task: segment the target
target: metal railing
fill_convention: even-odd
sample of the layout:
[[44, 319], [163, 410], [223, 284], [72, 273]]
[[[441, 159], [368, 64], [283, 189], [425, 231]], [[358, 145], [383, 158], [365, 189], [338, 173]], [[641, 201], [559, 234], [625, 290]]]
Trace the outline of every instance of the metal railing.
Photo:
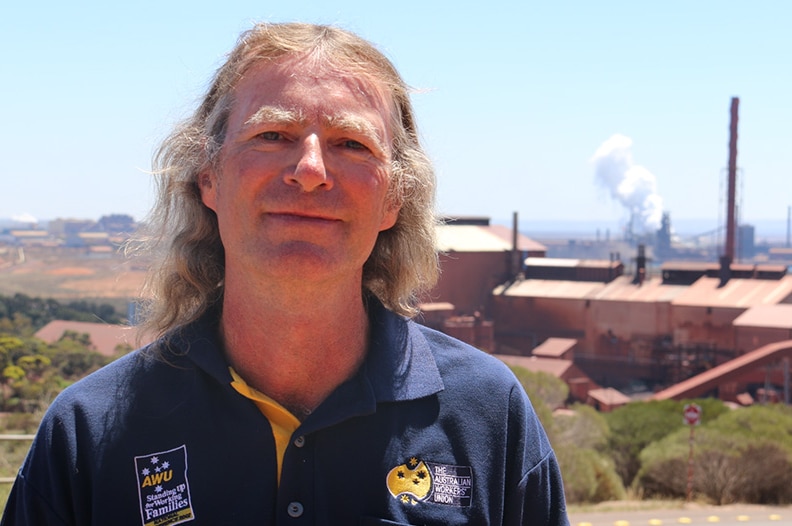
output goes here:
[[[0, 441], [6, 440], [11, 441], [32, 441], [36, 435], [28, 434], [0, 434]], [[0, 477], [0, 484], [10, 484], [15, 481], [16, 477]]]

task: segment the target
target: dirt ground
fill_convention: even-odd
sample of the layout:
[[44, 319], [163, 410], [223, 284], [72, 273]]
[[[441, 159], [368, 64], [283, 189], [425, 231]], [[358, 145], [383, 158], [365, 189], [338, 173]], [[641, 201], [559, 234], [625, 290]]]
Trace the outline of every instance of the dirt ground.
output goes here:
[[68, 254], [49, 254], [45, 255], [29, 255], [23, 260], [7, 258], [0, 262], [0, 295], [8, 296], [19, 293], [33, 297], [52, 298], [59, 300], [98, 300], [123, 303], [139, 297], [145, 275], [146, 269], [140, 262], [127, 259], [120, 254], [114, 254], [95, 256]]

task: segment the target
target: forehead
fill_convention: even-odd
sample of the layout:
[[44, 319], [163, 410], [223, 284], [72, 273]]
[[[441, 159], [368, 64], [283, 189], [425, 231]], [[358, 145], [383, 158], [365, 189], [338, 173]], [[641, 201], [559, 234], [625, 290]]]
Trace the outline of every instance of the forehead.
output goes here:
[[309, 118], [314, 112], [325, 117], [343, 113], [357, 113], [381, 119], [385, 127], [389, 129], [394, 112], [392, 98], [384, 83], [374, 80], [371, 76], [331, 65], [327, 62], [302, 56], [289, 56], [273, 61], [260, 61], [249, 67], [233, 89], [232, 116], [243, 119], [251, 116], [262, 107], [271, 106], [297, 111]]

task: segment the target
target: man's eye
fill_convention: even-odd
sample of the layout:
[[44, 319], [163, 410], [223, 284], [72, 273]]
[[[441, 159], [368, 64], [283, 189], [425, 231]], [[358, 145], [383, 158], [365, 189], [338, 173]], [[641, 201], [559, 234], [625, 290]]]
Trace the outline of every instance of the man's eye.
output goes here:
[[343, 142], [344, 147], [357, 150], [367, 150], [367, 147], [361, 143], [357, 141], [353, 140], [347, 140]]
[[257, 136], [263, 139], [269, 141], [277, 141], [283, 138], [281, 134], [277, 132], [272, 131], [269, 131], [261, 133]]

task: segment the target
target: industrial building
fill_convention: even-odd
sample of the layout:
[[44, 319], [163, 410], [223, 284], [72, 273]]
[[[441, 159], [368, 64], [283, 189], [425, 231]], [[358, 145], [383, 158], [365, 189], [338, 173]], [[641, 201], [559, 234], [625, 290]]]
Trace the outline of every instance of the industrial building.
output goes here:
[[[541, 257], [540, 245], [519, 235], [516, 247], [492, 241], [493, 227], [481, 221], [476, 225], [447, 223], [440, 228], [440, 237], [446, 244], [440, 282], [432, 294], [433, 303], [423, 305], [424, 322], [502, 357], [532, 357], [533, 361], [504, 359], [508, 362], [560, 374], [569, 384], [574, 398], [585, 402], [589, 392], [598, 388], [615, 388], [627, 394], [658, 391], [743, 356], [767, 344], [792, 339], [792, 277], [783, 265], [733, 264], [725, 270], [715, 263], [667, 262], [655, 269], [647, 267], [643, 247], [639, 247], [630, 270], [616, 255], [607, 260], [562, 259]], [[784, 391], [783, 367], [774, 361], [769, 370], [766, 362], [743, 374], [741, 382], [731, 379], [719, 394], [717, 384], [707, 392], [734, 401], [757, 400]], [[516, 274], [508, 272], [515, 257], [522, 262]], [[498, 240], [510, 235], [499, 228]], [[545, 360], [559, 360], [564, 362], [549, 366]], [[549, 341], [556, 350], [546, 350]]]
[[742, 263], [755, 252], [754, 231], [750, 225], [739, 225], [737, 214], [737, 129], [739, 98], [731, 100], [726, 216], [724, 247], [716, 263], [712, 254], [703, 253], [705, 260], [674, 261], [674, 255], [690, 255], [672, 246], [670, 216], [665, 212], [653, 246], [661, 265], [652, 266], [645, 241], [629, 232], [629, 240], [635, 252], [624, 264], [621, 252], [610, 252], [608, 259], [547, 258], [547, 248], [519, 234], [516, 213], [511, 230], [489, 225], [486, 219], [471, 221], [447, 221], [439, 230], [442, 276], [428, 303], [423, 306], [424, 322], [499, 356], [506, 362], [552, 373], [568, 382], [572, 398], [606, 409], [625, 399], [614, 392], [652, 394], [660, 399], [710, 395], [744, 404], [759, 400], [781, 400], [790, 403], [790, 360], [792, 356], [792, 280], [787, 264], [769, 261]]

